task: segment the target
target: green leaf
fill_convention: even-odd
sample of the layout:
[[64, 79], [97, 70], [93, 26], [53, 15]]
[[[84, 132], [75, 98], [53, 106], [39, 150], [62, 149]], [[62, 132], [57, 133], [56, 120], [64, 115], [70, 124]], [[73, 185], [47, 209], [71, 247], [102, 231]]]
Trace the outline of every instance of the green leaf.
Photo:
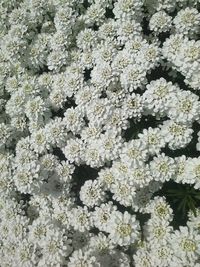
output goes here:
[[200, 195], [195, 195], [194, 198], [198, 199], [199, 201], [200, 199]]

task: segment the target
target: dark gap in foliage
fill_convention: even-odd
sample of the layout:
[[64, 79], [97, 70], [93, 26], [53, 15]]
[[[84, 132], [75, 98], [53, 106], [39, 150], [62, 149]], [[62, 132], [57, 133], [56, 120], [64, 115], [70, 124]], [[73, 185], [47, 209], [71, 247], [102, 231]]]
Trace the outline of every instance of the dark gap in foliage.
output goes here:
[[112, 10], [113, 9], [107, 8], [106, 9], [105, 17], [107, 18], [111, 18], [111, 19], [115, 18], [115, 16]]
[[85, 69], [84, 74], [84, 81], [89, 81], [87, 80], [91, 79], [91, 73], [92, 69]]
[[98, 98], [107, 98], [107, 95], [105, 91], [102, 91], [100, 97]]
[[92, 28], [94, 31], [98, 31], [99, 30], [99, 26], [95, 23], [92, 27]]
[[87, 9], [90, 5], [91, 4], [87, 1], [89, 0], [84, 0], [83, 3], [83, 7]]
[[162, 45], [165, 41], [166, 39], [170, 37], [170, 33], [168, 30], [167, 32], [163, 32], [158, 35], [159, 41], [161, 41], [160, 46], [161, 48], [162, 46]]
[[159, 66], [154, 69], [152, 69], [150, 73], [147, 73], [146, 77], [148, 81], [148, 85], [151, 81], [156, 80], [162, 78], [166, 79], [167, 81], [171, 81], [171, 78], [168, 73], [169, 71], [168, 69], [168, 71], [163, 69], [161, 66]]
[[149, 22], [146, 17], [144, 17], [141, 23], [141, 27], [142, 25], [144, 35], [147, 35], [148, 36], [152, 33], [149, 28]]
[[53, 110], [51, 111], [52, 113], [51, 118], [57, 117], [64, 118], [64, 113], [65, 111], [64, 110], [60, 108], [61, 109], [55, 110], [57, 111]]
[[54, 148], [53, 149], [53, 154], [58, 157], [60, 161], [64, 160], [65, 162], [67, 160], [64, 154], [60, 148], [58, 147]]
[[50, 72], [50, 70], [49, 70], [47, 65], [42, 66], [44, 67], [40, 67], [40, 68], [37, 72], [38, 75], [44, 74]]

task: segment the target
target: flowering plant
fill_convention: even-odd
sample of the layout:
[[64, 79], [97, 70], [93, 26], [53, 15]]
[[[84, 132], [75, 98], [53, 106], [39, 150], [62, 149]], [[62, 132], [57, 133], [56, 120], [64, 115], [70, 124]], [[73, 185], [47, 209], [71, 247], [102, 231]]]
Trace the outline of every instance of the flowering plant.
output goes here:
[[0, 226], [0, 267], [78, 267], [82, 266], [123, 267], [133, 266], [138, 267], [200, 267], [200, 261], [200, 92], [200, 0], [0, 0]]

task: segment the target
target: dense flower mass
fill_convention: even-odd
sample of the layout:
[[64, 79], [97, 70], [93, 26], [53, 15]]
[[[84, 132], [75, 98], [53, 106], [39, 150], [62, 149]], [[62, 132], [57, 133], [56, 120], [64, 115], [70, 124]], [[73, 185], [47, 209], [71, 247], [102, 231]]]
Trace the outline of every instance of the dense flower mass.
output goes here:
[[[0, 0], [0, 7], [0, 267], [7, 267], [130, 267], [200, 267], [200, 262], [200, 99], [200, 0]], [[179, 210], [187, 210], [187, 219], [179, 221]], [[177, 191], [173, 188], [167, 192], [169, 185], [183, 189]], [[177, 201], [181, 201], [177, 210]]]

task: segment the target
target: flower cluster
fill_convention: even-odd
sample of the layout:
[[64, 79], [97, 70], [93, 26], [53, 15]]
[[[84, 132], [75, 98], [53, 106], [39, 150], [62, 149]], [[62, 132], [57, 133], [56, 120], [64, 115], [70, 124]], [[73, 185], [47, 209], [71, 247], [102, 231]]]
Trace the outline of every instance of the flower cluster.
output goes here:
[[187, 223], [176, 229], [173, 224], [175, 214], [166, 197], [160, 194], [164, 185], [171, 181], [177, 184], [192, 186], [196, 190], [200, 190], [200, 156], [186, 155], [184, 153], [191, 142], [195, 142], [196, 150], [200, 152], [200, 127], [197, 132], [194, 125], [200, 124], [200, 102], [199, 98], [200, 80], [200, 21], [199, 0], [87, 0], [1, 0], [0, 7], [0, 231], [0, 266], [5, 267], [50, 267], [109, 266], [126, 267], [130, 266], [145, 267], [200, 267], [200, 210], [195, 208], [195, 214], [189, 210]]

